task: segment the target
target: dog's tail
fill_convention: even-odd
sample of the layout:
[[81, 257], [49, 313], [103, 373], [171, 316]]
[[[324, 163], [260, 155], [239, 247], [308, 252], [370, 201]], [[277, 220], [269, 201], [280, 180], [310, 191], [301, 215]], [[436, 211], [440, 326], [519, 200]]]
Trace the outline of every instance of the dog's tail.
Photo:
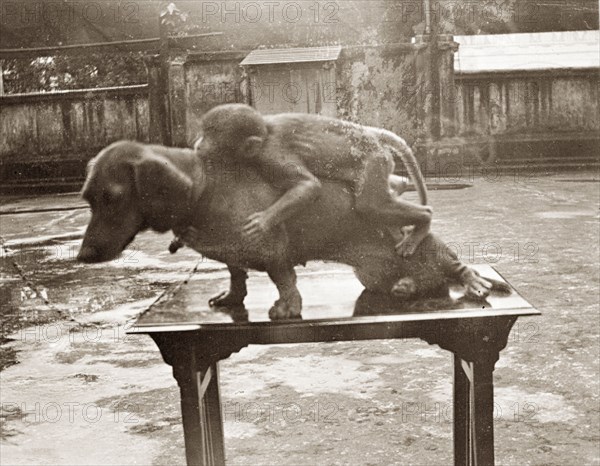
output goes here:
[[381, 142], [394, 150], [405, 166], [418, 194], [420, 201], [423, 205], [427, 205], [427, 198], [428, 194], [424, 178], [413, 152], [406, 141], [391, 131], [379, 128], [372, 128], [377, 131], [377, 132]]
[[174, 254], [181, 248], [185, 245], [183, 241], [180, 237], [176, 236], [171, 241], [169, 245], [168, 249], [171, 254]]

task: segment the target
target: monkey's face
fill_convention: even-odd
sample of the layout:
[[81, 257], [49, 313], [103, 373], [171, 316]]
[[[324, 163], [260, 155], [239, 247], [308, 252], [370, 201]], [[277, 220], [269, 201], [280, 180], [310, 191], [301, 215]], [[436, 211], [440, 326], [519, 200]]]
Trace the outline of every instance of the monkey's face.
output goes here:
[[226, 130], [214, 135], [213, 132], [204, 132], [203, 136], [194, 143], [194, 148], [198, 156], [206, 160], [220, 160], [225, 158], [230, 160], [242, 157], [241, 150], [244, 145], [244, 140], [237, 140], [235, 135], [232, 131]]

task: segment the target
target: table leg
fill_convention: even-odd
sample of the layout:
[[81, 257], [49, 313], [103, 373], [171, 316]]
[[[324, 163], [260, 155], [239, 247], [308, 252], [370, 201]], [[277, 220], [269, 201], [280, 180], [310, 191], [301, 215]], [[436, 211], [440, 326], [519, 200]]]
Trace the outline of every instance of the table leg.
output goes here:
[[212, 464], [216, 466], [225, 464], [225, 457], [224, 434], [222, 416], [222, 411], [219, 387], [219, 367], [217, 362], [210, 366], [211, 375], [211, 379], [208, 383], [203, 398], [206, 415], [206, 424], [211, 450]]
[[473, 363], [473, 381], [471, 385], [471, 399], [472, 411], [471, 428], [473, 440], [473, 447], [474, 465], [479, 466], [494, 466], [494, 442], [493, 417], [494, 401], [493, 376], [494, 364], [484, 360]]
[[186, 456], [186, 461], [189, 466], [220, 466], [225, 464], [224, 441], [220, 397], [218, 383], [218, 363], [213, 363], [196, 371], [194, 363], [186, 369], [181, 368], [173, 371], [180, 387], [182, 416], [183, 422]]
[[453, 432], [454, 442], [454, 462], [455, 466], [465, 466], [471, 463], [470, 457], [471, 443], [469, 425], [470, 427], [470, 382], [461, 364], [464, 361], [456, 354], [454, 354], [454, 384], [453, 388], [454, 408], [453, 418], [454, 420]]
[[467, 362], [455, 354], [454, 359], [454, 453], [455, 465], [484, 466], [494, 466], [493, 401], [493, 371], [495, 359], [484, 358], [474, 362]]

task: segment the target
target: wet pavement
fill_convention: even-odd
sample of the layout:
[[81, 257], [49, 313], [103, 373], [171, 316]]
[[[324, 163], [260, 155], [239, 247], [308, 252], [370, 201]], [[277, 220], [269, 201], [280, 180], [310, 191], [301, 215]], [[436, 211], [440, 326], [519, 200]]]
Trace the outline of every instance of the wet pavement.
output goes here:
[[[227, 275], [224, 267], [184, 248], [172, 256], [167, 251], [170, 235], [140, 234], [119, 260], [97, 265], [82, 265], [73, 260], [90, 213], [75, 195], [3, 198], [0, 219], [2, 242], [0, 296], [2, 324], [0, 336], [0, 402], [0, 463], [7, 464], [181, 464], [184, 460], [177, 385], [149, 337], [124, 334], [136, 317], [173, 284], [187, 278], [197, 264], [196, 281]], [[431, 192], [435, 231], [455, 248], [465, 262], [493, 264], [544, 316], [519, 320], [496, 368], [496, 455], [498, 464], [600, 464], [599, 357], [599, 185], [597, 172], [534, 177], [529, 173], [527, 177], [476, 178], [471, 189]], [[451, 366], [449, 354], [422, 341], [387, 341], [250, 347], [234, 355], [220, 366], [228, 464], [449, 464], [452, 458]], [[299, 276], [325, 271], [349, 271], [344, 265], [313, 263], [298, 269]]]

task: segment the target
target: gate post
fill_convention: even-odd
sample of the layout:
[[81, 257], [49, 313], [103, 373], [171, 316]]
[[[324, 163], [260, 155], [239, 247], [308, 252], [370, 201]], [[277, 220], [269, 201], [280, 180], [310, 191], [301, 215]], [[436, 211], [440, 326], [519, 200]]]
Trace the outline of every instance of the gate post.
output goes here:
[[187, 147], [187, 142], [185, 72], [184, 68], [185, 56], [175, 56], [170, 47], [170, 34], [181, 28], [185, 20], [185, 16], [173, 3], [169, 3], [159, 14], [160, 49], [158, 77], [156, 81], [157, 96], [157, 106], [159, 110], [159, 115], [162, 139], [163, 144], [171, 146]]
[[446, 136], [452, 136], [454, 131], [454, 108], [456, 95], [454, 79], [454, 54], [458, 47], [458, 43], [454, 42], [452, 35], [442, 34], [416, 36], [416, 44], [421, 46], [418, 52], [416, 65], [417, 71], [416, 81], [418, 96], [418, 117], [423, 127], [423, 137], [434, 141]]
[[437, 73], [439, 85], [439, 137], [453, 137], [456, 129], [455, 114], [456, 99], [458, 94], [456, 90], [454, 68], [454, 55], [459, 47], [459, 43], [455, 42], [452, 35], [443, 34], [438, 36], [437, 47]]
[[443, 34], [437, 34], [434, 29], [433, 34], [416, 36], [415, 41], [418, 48], [416, 64], [417, 120], [420, 125], [420, 139], [415, 145], [416, 152], [423, 172], [427, 175], [438, 160], [437, 150], [441, 139], [454, 136], [457, 126], [455, 120], [455, 108], [457, 95], [454, 77], [454, 53], [459, 48], [451, 35]]
[[148, 108], [149, 114], [149, 121], [148, 138], [150, 143], [161, 144], [168, 145], [168, 141], [167, 112], [165, 104], [164, 85], [161, 74], [161, 65], [159, 55], [152, 55], [144, 57], [147, 73], [149, 92]]
[[170, 145], [181, 147], [188, 147], [187, 134], [187, 123], [186, 119], [187, 113], [187, 108], [185, 82], [185, 57], [177, 57], [168, 63], [168, 97], [169, 107]]

